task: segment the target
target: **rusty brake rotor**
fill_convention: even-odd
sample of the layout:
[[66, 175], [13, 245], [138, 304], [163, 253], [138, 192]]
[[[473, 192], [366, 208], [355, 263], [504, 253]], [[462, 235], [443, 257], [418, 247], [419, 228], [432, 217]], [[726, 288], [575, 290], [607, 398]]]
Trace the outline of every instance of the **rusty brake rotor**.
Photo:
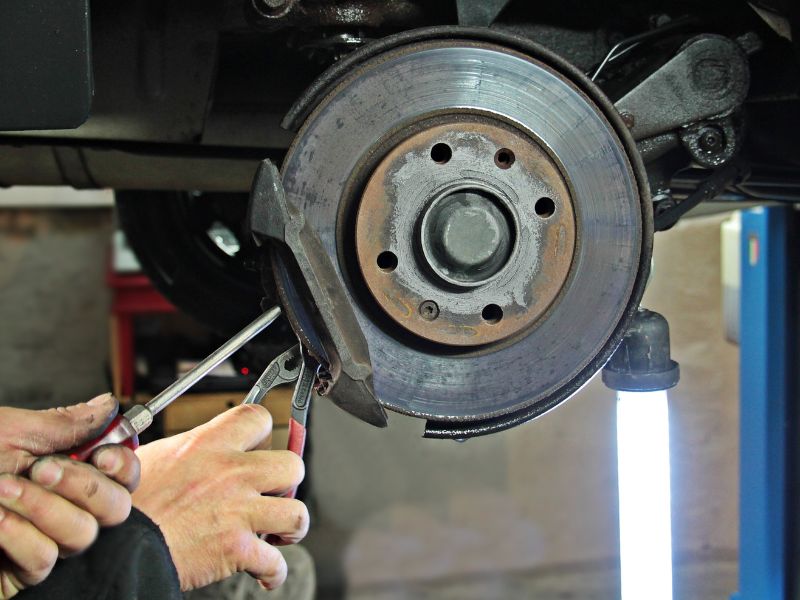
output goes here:
[[401, 34], [358, 52], [321, 78], [313, 103], [306, 98], [292, 113], [307, 115], [281, 169], [288, 200], [301, 209], [331, 260], [369, 346], [376, 396], [386, 408], [428, 419], [427, 436], [460, 438], [501, 430], [537, 416], [567, 398], [601, 367], [618, 343], [641, 296], [651, 253], [652, 219], [644, 172], [629, 136], [608, 100], [575, 69], [531, 41], [487, 30], [436, 28]]

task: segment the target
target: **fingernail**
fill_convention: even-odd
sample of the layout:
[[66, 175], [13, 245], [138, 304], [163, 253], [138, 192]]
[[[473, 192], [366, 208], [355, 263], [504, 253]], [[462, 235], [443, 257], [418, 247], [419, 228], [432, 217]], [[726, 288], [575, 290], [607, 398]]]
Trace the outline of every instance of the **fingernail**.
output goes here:
[[0, 497], [11, 500], [19, 498], [22, 493], [22, 485], [15, 479], [8, 477], [0, 480]]
[[63, 476], [63, 467], [51, 459], [35, 463], [31, 471], [31, 478], [36, 482], [46, 487], [52, 487], [58, 484], [61, 480]]
[[108, 475], [114, 475], [122, 468], [123, 462], [118, 453], [111, 450], [110, 448], [106, 450], [101, 450], [98, 454], [95, 460], [95, 463], [99, 470]]
[[107, 393], [96, 397], [90, 400], [87, 404], [94, 407], [102, 406], [110, 402], [112, 395], [111, 393]]

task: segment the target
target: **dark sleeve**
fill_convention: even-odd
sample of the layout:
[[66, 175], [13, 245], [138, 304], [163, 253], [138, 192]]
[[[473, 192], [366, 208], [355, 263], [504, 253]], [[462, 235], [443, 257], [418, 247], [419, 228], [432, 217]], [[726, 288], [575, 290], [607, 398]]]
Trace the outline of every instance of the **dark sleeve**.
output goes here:
[[26, 590], [17, 596], [20, 600], [178, 600], [182, 599], [178, 576], [161, 531], [150, 519], [138, 510], [133, 509], [127, 521], [118, 526], [102, 530], [96, 542], [81, 555], [58, 561], [50, 576], [42, 583]]

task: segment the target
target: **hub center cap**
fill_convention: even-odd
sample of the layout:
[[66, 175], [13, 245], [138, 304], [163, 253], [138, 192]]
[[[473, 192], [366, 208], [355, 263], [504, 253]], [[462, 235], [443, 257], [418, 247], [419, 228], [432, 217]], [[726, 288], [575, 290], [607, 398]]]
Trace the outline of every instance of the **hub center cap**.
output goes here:
[[444, 281], [455, 285], [469, 287], [483, 283], [499, 272], [507, 263], [511, 255], [516, 234], [514, 224], [499, 199], [489, 191], [475, 188], [467, 188], [448, 192], [433, 201], [425, 213], [421, 225], [421, 249], [428, 266]]

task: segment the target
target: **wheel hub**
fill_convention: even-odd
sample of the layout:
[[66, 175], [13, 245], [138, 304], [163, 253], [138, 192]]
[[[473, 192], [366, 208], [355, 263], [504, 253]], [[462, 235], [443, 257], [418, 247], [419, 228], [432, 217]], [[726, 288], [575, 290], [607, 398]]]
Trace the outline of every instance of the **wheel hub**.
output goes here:
[[462, 114], [422, 125], [422, 129], [395, 146], [374, 169], [361, 198], [356, 221], [356, 248], [361, 272], [376, 302], [399, 326], [425, 339], [453, 346], [473, 346], [496, 342], [526, 330], [544, 313], [560, 291], [568, 275], [575, 247], [575, 218], [569, 190], [556, 164], [536, 141], [511, 126], [492, 118]]

